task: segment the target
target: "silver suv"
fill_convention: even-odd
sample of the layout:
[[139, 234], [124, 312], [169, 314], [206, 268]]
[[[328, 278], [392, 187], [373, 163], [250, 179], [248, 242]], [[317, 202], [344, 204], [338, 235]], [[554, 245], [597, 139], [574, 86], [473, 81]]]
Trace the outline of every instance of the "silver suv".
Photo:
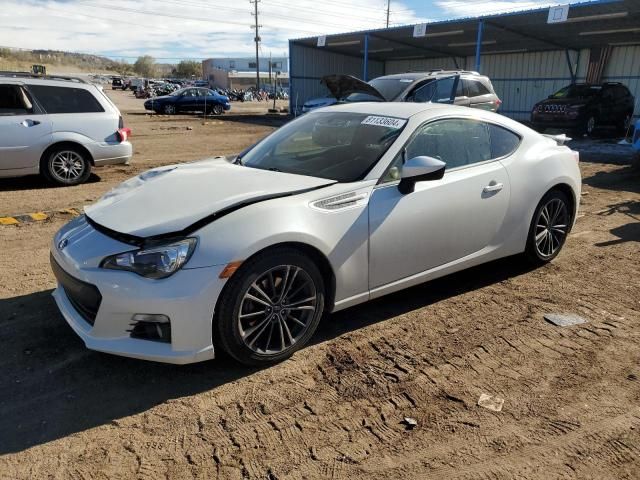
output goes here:
[[484, 109], [496, 112], [502, 102], [498, 97], [489, 78], [474, 71], [456, 70], [432, 70], [423, 72], [411, 72], [382, 76], [366, 82], [348, 75], [332, 75], [323, 77], [321, 81], [330, 91], [330, 96], [310, 100], [303, 105], [303, 112], [337, 103], [372, 101], [378, 101], [436, 103], [445, 103]]
[[132, 156], [132, 146], [128, 140], [131, 131], [124, 127], [122, 116], [117, 108], [99, 87], [77, 78], [52, 76], [34, 76], [28, 73], [0, 72], [0, 177], [15, 177], [41, 173], [52, 182], [63, 185], [77, 185], [89, 179], [92, 166], [128, 163]]

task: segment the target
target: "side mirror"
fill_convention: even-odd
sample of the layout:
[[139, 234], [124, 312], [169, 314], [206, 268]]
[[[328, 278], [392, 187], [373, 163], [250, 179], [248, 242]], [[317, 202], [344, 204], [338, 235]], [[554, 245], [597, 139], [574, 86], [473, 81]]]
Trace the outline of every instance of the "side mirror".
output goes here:
[[439, 180], [443, 177], [447, 163], [432, 157], [426, 156], [418, 156], [409, 160], [403, 165], [401, 181], [398, 186], [399, 190], [403, 195], [414, 192], [416, 182], [423, 181]]

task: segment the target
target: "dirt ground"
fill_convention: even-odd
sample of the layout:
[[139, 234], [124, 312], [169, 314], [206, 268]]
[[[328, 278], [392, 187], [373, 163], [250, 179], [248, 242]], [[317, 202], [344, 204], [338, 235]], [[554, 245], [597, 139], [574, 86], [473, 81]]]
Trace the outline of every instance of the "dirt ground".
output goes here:
[[[183, 479], [269, 479], [362, 478], [511, 479], [515, 478], [640, 479], [640, 175], [631, 170], [626, 148], [604, 142], [582, 141], [573, 143], [582, 153], [583, 195], [577, 224], [560, 256], [551, 264], [533, 271], [514, 258], [507, 258], [326, 317], [311, 345], [277, 366], [261, 370], [245, 369], [225, 358], [178, 368], [87, 351], [56, 310], [50, 295], [55, 283], [47, 262], [50, 238], [69, 218], [60, 214], [45, 222], [0, 228], [0, 479]], [[113, 94], [134, 134], [135, 157], [130, 167], [116, 166], [97, 170], [93, 183], [73, 188], [53, 189], [35, 177], [0, 181], [0, 215], [83, 206], [126, 178], [152, 166], [236, 152], [271, 131], [281, 120], [250, 114], [256, 104], [239, 106], [222, 118], [201, 119], [187, 116], [148, 118], [140, 109], [141, 103], [118, 91]], [[543, 314], [553, 312], [577, 313], [589, 320], [586, 324], [560, 328], [543, 321]], [[505, 399], [501, 413], [477, 405], [482, 393]], [[402, 422], [405, 416], [418, 421], [412, 430]]]

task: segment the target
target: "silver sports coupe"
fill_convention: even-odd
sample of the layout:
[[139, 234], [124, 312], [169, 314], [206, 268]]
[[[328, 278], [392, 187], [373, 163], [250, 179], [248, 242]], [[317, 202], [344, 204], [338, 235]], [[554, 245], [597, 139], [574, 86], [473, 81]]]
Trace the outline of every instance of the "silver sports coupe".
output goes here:
[[495, 113], [454, 106], [412, 103], [355, 103], [319, 109], [290, 122], [235, 158], [222, 157], [153, 169], [122, 183], [55, 234], [51, 247], [51, 263], [59, 284], [53, 295], [62, 314], [90, 349], [163, 362], [188, 363], [214, 358], [214, 345], [246, 364], [266, 364], [284, 359], [307, 343], [324, 315], [494, 259], [518, 254], [534, 263], [548, 262], [558, 255], [576, 218], [581, 185], [577, 153], [564, 146], [565, 137], [544, 136], [521, 124]]

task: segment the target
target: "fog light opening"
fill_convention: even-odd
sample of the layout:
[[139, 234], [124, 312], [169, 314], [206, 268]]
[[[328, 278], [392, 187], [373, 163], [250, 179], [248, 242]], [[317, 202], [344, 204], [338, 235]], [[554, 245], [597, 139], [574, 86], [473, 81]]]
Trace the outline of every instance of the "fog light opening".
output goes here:
[[131, 338], [147, 340], [167, 343], [171, 343], [171, 327], [169, 317], [161, 314], [136, 314], [132, 316], [133, 323], [131, 323], [132, 329], [128, 330]]

